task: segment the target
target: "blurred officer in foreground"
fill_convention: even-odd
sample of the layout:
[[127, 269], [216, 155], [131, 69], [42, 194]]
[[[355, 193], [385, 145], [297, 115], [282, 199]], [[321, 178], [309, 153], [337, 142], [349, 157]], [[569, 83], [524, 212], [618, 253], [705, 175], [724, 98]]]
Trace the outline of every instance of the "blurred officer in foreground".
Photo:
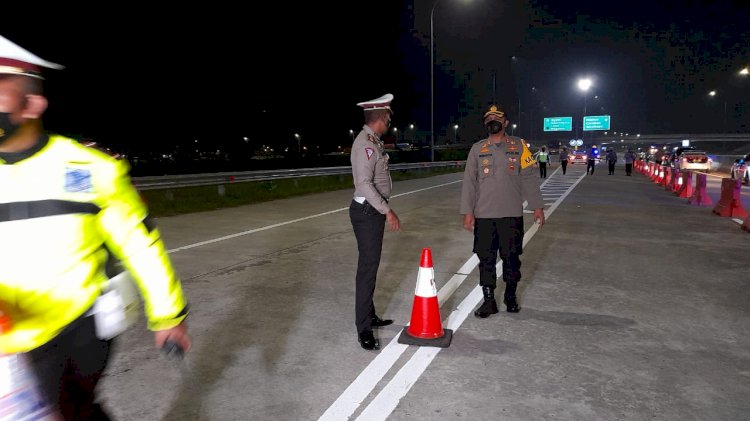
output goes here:
[[534, 219], [542, 226], [545, 220], [542, 198], [538, 180], [534, 175], [534, 159], [523, 139], [506, 135], [506, 129], [509, 122], [503, 110], [493, 105], [484, 115], [483, 122], [489, 134], [488, 138], [473, 144], [468, 156], [463, 180], [460, 213], [464, 215], [463, 224], [465, 229], [474, 232], [474, 251], [479, 259], [480, 284], [483, 290], [484, 302], [474, 313], [476, 317], [485, 318], [499, 311], [493, 294], [496, 287], [496, 263], [498, 252], [502, 260], [503, 278], [505, 285], [504, 301], [507, 312], [518, 312], [520, 308], [517, 302], [516, 289], [521, 277], [520, 267], [524, 232], [523, 213], [523, 202], [528, 200], [528, 208], [534, 209]]
[[0, 301], [10, 313], [14, 325], [10, 331], [0, 335], [0, 353], [26, 352], [45, 396], [67, 420], [109, 419], [95, 400], [95, 388], [107, 364], [112, 344], [113, 321], [121, 315], [104, 311], [108, 306], [101, 300], [111, 296], [105, 266], [110, 254], [122, 261], [137, 283], [145, 303], [149, 329], [155, 331], [156, 346], [160, 348], [168, 341], [188, 351], [191, 344], [186, 329], [187, 303], [157, 230], [137, 192], [130, 182], [127, 163], [61, 136], [45, 134], [40, 120], [48, 101], [42, 94], [41, 68], [62, 69], [59, 65], [44, 60], [0, 36], [0, 240]]
[[355, 189], [349, 212], [359, 251], [356, 284], [355, 320], [359, 342], [364, 350], [379, 350], [379, 345], [371, 328], [389, 325], [394, 321], [378, 317], [374, 307], [373, 298], [380, 259], [385, 225], [391, 231], [400, 231], [400, 222], [398, 216], [389, 206], [392, 184], [388, 167], [388, 155], [380, 138], [390, 127], [392, 113], [390, 105], [394, 95], [387, 94], [382, 97], [357, 104], [364, 109], [365, 125], [354, 141], [351, 152], [351, 162]]

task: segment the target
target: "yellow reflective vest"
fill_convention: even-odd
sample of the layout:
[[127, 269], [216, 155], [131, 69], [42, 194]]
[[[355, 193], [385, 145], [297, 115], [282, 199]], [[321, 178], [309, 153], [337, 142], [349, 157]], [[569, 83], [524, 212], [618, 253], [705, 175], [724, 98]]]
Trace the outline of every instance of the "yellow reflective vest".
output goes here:
[[16, 162], [0, 159], [0, 301], [13, 319], [13, 330], [0, 336], [0, 353], [22, 352], [37, 348], [51, 340], [69, 324], [87, 312], [101, 292], [107, 279], [104, 268], [109, 252], [122, 261], [137, 283], [143, 298], [149, 329], [162, 330], [177, 326], [187, 315], [187, 303], [158, 231], [148, 217], [147, 210], [128, 176], [129, 167], [125, 160], [116, 160], [105, 153], [60, 136], [43, 136], [31, 155]]

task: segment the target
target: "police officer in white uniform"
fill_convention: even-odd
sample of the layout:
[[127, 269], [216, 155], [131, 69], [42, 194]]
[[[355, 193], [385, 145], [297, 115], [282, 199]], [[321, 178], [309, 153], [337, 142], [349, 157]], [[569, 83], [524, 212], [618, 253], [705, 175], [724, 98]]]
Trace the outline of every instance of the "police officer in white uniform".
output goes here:
[[496, 265], [498, 252], [502, 260], [503, 278], [506, 285], [504, 299], [507, 312], [518, 312], [520, 308], [517, 303], [516, 288], [521, 278], [520, 261], [524, 233], [523, 218], [523, 202], [528, 201], [528, 208], [534, 210], [534, 219], [542, 226], [544, 222], [543, 202], [538, 180], [534, 175], [533, 165], [535, 161], [524, 140], [520, 138], [507, 135], [505, 130], [509, 122], [503, 110], [494, 105], [484, 115], [483, 122], [489, 133], [489, 137], [473, 145], [468, 156], [463, 180], [460, 213], [464, 215], [463, 227], [474, 233], [474, 251], [479, 259], [480, 284], [483, 290], [484, 302], [474, 313], [476, 317], [485, 318], [499, 311], [493, 294], [496, 287]]
[[398, 216], [389, 206], [392, 184], [388, 167], [388, 155], [380, 138], [390, 127], [392, 113], [390, 105], [394, 95], [387, 94], [379, 98], [357, 104], [364, 109], [365, 125], [354, 141], [351, 152], [351, 160], [355, 191], [349, 210], [351, 222], [357, 242], [359, 254], [356, 281], [355, 321], [357, 329], [359, 342], [364, 350], [379, 350], [379, 345], [371, 328], [389, 325], [394, 321], [381, 319], [376, 313], [373, 301], [377, 273], [380, 261], [385, 224], [391, 232], [400, 230], [400, 222]]

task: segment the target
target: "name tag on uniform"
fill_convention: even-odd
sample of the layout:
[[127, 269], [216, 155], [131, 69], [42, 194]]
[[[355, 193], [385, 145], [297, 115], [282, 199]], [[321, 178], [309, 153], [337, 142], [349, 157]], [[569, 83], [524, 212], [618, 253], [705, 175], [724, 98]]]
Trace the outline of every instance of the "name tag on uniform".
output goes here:
[[488, 154], [480, 154], [479, 157], [482, 158], [486, 157], [490, 157], [493, 155], [490, 153]]
[[66, 168], [65, 179], [65, 192], [91, 192], [92, 190], [91, 172], [89, 170], [83, 169]]

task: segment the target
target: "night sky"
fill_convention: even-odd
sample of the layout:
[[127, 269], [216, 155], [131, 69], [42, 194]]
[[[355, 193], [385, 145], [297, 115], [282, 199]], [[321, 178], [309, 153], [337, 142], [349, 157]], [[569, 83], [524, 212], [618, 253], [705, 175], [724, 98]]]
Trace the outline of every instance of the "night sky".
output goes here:
[[[77, 10], [69, 8], [18, 11], [3, 23], [0, 33], [42, 57], [67, 66], [64, 71], [48, 73], [46, 91], [51, 104], [44, 121], [49, 130], [78, 137], [88, 137], [123, 151], [164, 150], [199, 139], [202, 145], [220, 145], [247, 137], [254, 143], [294, 144], [294, 133], [300, 133], [305, 144], [319, 144], [326, 148], [351, 142], [348, 130], [361, 128], [362, 116], [355, 103], [393, 92], [394, 124], [402, 131], [413, 122], [421, 133], [429, 131], [430, 9], [434, 2], [384, 0], [293, 4], [286, 2], [258, 2], [232, 6], [208, 3], [166, 10], [130, 2]], [[750, 79], [736, 73], [750, 62], [750, 1], [640, 1], [555, 1], [440, 0], [434, 13], [436, 118], [437, 143], [454, 138], [453, 125], [458, 123], [460, 140], [474, 140], [483, 133], [478, 118], [494, 97], [506, 106], [522, 137], [548, 141], [567, 134], [542, 135], [542, 117], [572, 116], [579, 121], [584, 105], [583, 93], [576, 88], [577, 78], [589, 75], [595, 83], [586, 100], [588, 115], [612, 114], [613, 130], [646, 133], [722, 132], [725, 100], [728, 108], [727, 131], [750, 132]], [[717, 97], [707, 97], [710, 89], [717, 89]]]

